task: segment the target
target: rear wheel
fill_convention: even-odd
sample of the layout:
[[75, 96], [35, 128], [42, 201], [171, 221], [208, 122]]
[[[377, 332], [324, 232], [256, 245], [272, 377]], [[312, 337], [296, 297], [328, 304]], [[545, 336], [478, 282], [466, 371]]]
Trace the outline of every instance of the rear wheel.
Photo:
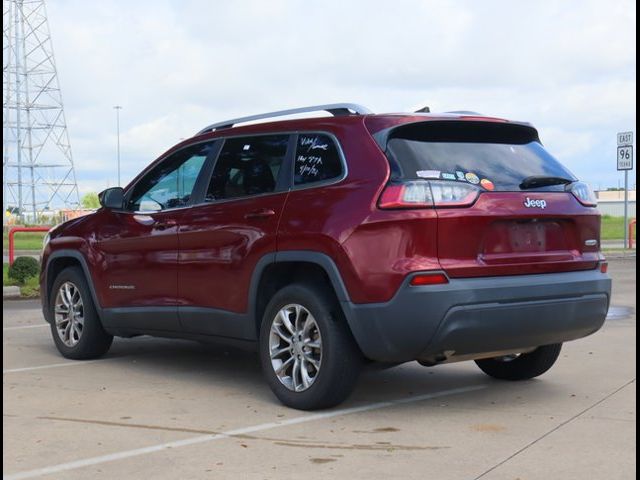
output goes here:
[[82, 270], [77, 267], [71, 267], [64, 270], [56, 277], [51, 291], [50, 304], [51, 331], [55, 344], [59, 351], [64, 357], [72, 359], [87, 359], [100, 357], [108, 351], [114, 337], [104, 331]]
[[542, 346], [530, 352], [517, 355], [510, 355], [488, 359], [476, 360], [476, 363], [481, 370], [488, 375], [498, 379], [516, 381], [530, 379], [541, 375], [550, 369], [555, 363], [559, 356], [563, 344], [551, 344], [553, 345]]
[[278, 291], [266, 308], [260, 332], [260, 356], [263, 371], [269, 385], [281, 402], [293, 408], [308, 410], [331, 407], [343, 401], [352, 392], [363, 362], [360, 353], [345, 322], [341, 317], [340, 309], [330, 293], [319, 287], [302, 284], [292, 284]]

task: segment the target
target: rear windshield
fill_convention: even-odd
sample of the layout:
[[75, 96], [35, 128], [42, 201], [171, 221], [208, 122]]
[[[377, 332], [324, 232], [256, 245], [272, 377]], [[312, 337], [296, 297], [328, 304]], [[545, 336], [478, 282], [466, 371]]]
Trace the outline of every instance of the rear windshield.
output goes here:
[[[434, 122], [417, 123], [397, 128], [392, 131], [387, 142], [387, 156], [390, 162], [393, 180], [400, 180], [424, 178], [441, 179], [479, 184], [489, 190], [504, 191], [520, 191], [520, 183], [529, 176], [551, 176], [577, 180], [574, 176], [551, 155], [540, 143], [535, 129], [519, 125], [482, 122]], [[539, 187], [539, 190], [564, 190], [562, 185]]]

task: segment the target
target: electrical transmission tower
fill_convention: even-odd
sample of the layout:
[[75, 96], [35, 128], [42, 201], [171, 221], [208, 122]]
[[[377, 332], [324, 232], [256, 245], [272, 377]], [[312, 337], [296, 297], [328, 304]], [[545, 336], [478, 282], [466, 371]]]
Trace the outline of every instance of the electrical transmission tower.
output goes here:
[[74, 166], [47, 18], [44, 0], [3, 0], [3, 201], [4, 213], [8, 210], [17, 213], [21, 219], [29, 218], [36, 222], [40, 212], [63, 208], [78, 208], [79, 198]]

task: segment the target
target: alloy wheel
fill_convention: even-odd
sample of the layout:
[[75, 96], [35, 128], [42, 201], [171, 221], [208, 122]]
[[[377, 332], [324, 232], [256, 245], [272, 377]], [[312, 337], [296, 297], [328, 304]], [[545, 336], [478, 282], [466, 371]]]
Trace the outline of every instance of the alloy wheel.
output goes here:
[[271, 324], [269, 339], [269, 353], [273, 370], [280, 382], [291, 391], [300, 392], [307, 390], [316, 380], [320, 371], [322, 358], [322, 341], [319, 328], [312, 314], [304, 306], [297, 304], [289, 304], [279, 310]]
[[55, 327], [60, 340], [68, 347], [73, 347], [79, 342], [83, 332], [84, 324], [84, 307], [80, 291], [74, 283], [70, 282], [65, 282], [59, 288], [55, 299], [54, 310]]

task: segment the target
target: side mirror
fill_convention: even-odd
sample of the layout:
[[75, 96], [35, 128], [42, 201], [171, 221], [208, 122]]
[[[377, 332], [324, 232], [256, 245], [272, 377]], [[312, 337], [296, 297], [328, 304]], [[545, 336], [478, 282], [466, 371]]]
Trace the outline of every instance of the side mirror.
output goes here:
[[99, 193], [99, 200], [102, 207], [109, 209], [124, 209], [124, 192], [123, 188], [119, 187], [113, 187], [105, 190]]

